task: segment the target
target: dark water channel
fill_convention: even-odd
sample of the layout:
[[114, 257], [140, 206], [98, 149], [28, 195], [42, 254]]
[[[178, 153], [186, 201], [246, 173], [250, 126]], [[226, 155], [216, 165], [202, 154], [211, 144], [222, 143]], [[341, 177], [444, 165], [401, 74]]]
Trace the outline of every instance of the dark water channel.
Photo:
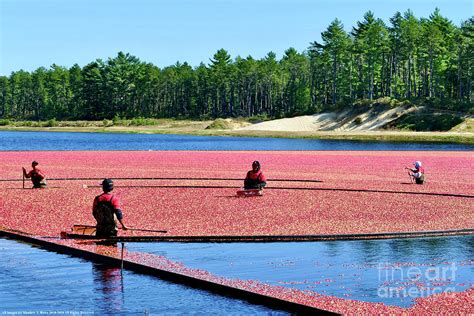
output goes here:
[[[188, 267], [206, 270], [218, 276], [244, 280], [256, 280], [273, 285], [296, 288], [344, 298], [409, 307], [417, 297], [425, 297], [434, 293], [463, 291], [474, 285], [474, 236], [355, 241], [274, 243], [125, 243], [128, 251], [136, 251], [165, 256], [172, 260], [182, 262]], [[122, 278], [119, 269], [90, 262], [69, 256], [46, 251], [32, 245], [0, 238], [0, 312], [19, 312], [43, 314], [96, 314], [100, 315], [161, 314], [253, 314], [284, 313], [264, 307], [167, 282], [151, 276], [138, 274], [125, 270]]]
[[454, 237], [356, 241], [268, 243], [133, 243], [129, 243], [126, 247], [130, 250], [157, 254], [182, 263], [189, 267], [206, 270], [216, 275], [234, 279], [255, 280], [274, 285], [296, 288], [344, 298], [409, 307], [417, 297], [425, 297], [435, 293], [464, 291], [474, 285], [474, 235]]
[[49, 252], [30, 245], [7, 239], [0, 238], [0, 315], [47, 315], [107, 315], [206, 314], [223, 315], [234, 314], [238, 315], [253, 314], [285, 314], [284, 312], [272, 310], [262, 306], [250, 304], [246, 302], [167, 282], [151, 276], [138, 274], [125, 270], [122, 278], [120, 270], [65, 255]]
[[406, 143], [353, 141], [305, 139], [267, 138], [233, 137], [174, 135], [148, 134], [91, 133], [49, 132], [16, 132], [0, 131], [0, 150], [370, 150], [375, 151], [386, 150], [405, 151], [414, 150], [437, 151], [474, 151], [474, 145], [429, 143]]

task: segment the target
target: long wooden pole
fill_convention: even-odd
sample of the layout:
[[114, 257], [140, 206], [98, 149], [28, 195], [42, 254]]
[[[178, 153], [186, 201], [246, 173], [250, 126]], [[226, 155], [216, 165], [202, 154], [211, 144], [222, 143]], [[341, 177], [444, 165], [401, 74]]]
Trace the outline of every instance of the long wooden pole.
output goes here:
[[[151, 232], [166, 233], [168, 232], [165, 230], [155, 230], [143, 229], [139, 229], [127, 228], [127, 230], [134, 231], [138, 231]], [[123, 228], [118, 228], [121, 229]]]
[[[163, 233], [167, 233], [167, 231], [165, 230], [157, 230], [143, 229], [139, 229], [129, 228], [126, 230], [135, 231], [153, 232]], [[75, 224], [77, 225], [73, 225], [73, 227], [93, 227], [95, 228], [97, 226], [87, 225], [81, 225]], [[120, 228], [118, 229], [122, 229], [124, 228]]]

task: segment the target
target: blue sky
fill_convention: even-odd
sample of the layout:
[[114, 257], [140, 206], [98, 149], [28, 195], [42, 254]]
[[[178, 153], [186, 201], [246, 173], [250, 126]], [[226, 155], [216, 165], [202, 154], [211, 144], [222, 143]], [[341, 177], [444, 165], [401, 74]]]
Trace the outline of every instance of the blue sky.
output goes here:
[[397, 11], [403, 12], [410, 8], [417, 17], [427, 17], [438, 6], [442, 14], [458, 25], [473, 15], [473, 0], [424, 0], [420, 1], [394, 0], [365, 0], [361, 1], [339, 0], [0, 0], [0, 76], [22, 69], [32, 71], [41, 66], [48, 67], [55, 63], [59, 65], [69, 67], [76, 63], [82, 66], [98, 58], [106, 59], [115, 56], [120, 51], [131, 53], [142, 60], [162, 67], [185, 61], [195, 66], [202, 62], [208, 63], [213, 54], [220, 48], [226, 49], [233, 56], [261, 58], [272, 50], [280, 59], [286, 49], [293, 47], [301, 52], [307, 48], [310, 42], [320, 39], [320, 35], [334, 18], [340, 19], [348, 32], [369, 9], [386, 22]]

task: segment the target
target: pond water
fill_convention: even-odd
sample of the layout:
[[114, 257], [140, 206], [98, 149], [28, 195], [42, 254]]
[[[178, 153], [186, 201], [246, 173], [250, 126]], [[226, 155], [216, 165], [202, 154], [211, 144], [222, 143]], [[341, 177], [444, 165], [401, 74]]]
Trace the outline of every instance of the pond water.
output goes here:
[[474, 236], [355, 241], [264, 243], [126, 243], [126, 249], [165, 256], [172, 260], [182, 262], [188, 267], [206, 270], [216, 275], [228, 278], [247, 280], [258, 280], [264, 283], [275, 285], [315, 291], [319, 293], [343, 298], [408, 307], [413, 304], [415, 298], [428, 296], [435, 293], [464, 291], [474, 285]]
[[43, 132], [16, 132], [0, 131], [0, 150], [371, 150], [375, 151], [388, 150], [402, 151], [409, 150], [441, 151], [474, 151], [474, 145], [430, 143], [410, 143], [376, 142], [330, 140], [271, 138], [232, 137], [176, 135], [148, 134], [93, 133]]
[[265, 307], [195, 289], [161, 280], [155, 277], [138, 274], [125, 270], [122, 277], [119, 268], [105, 266], [69, 256], [46, 251], [31, 245], [7, 239], [0, 238], [0, 315], [30, 314], [45, 315], [114, 315], [193, 314], [218, 314], [222, 315], [233, 314], [286, 314], [282, 311], [272, 310]]

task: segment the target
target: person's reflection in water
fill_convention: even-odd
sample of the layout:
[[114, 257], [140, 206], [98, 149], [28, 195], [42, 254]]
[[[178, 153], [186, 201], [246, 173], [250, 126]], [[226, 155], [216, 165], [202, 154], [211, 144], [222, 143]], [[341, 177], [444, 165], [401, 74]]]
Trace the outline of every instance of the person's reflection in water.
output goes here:
[[96, 306], [100, 306], [101, 312], [110, 313], [122, 312], [124, 307], [124, 295], [123, 280], [120, 267], [114, 267], [102, 264], [93, 263], [93, 273], [95, 288], [97, 292], [101, 291], [103, 293], [103, 297], [96, 299], [101, 301], [98, 301]]
[[[97, 306], [102, 306], [102, 311], [110, 313], [123, 311], [124, 298], [123, 275], [120, 267], [113, 266], [102, 264], [94, 264], [93, 267], [94, 280], [96, 285], [96, 290], [100, 290], [103, 294], [103, 298], [101, 302], [97, 302]], [[96, 243], [95, 252], [99, 254], [117, 258], [120, 258], [121, 248], [117, 247], [117, 243], [105, 241], [100, 243]]]

